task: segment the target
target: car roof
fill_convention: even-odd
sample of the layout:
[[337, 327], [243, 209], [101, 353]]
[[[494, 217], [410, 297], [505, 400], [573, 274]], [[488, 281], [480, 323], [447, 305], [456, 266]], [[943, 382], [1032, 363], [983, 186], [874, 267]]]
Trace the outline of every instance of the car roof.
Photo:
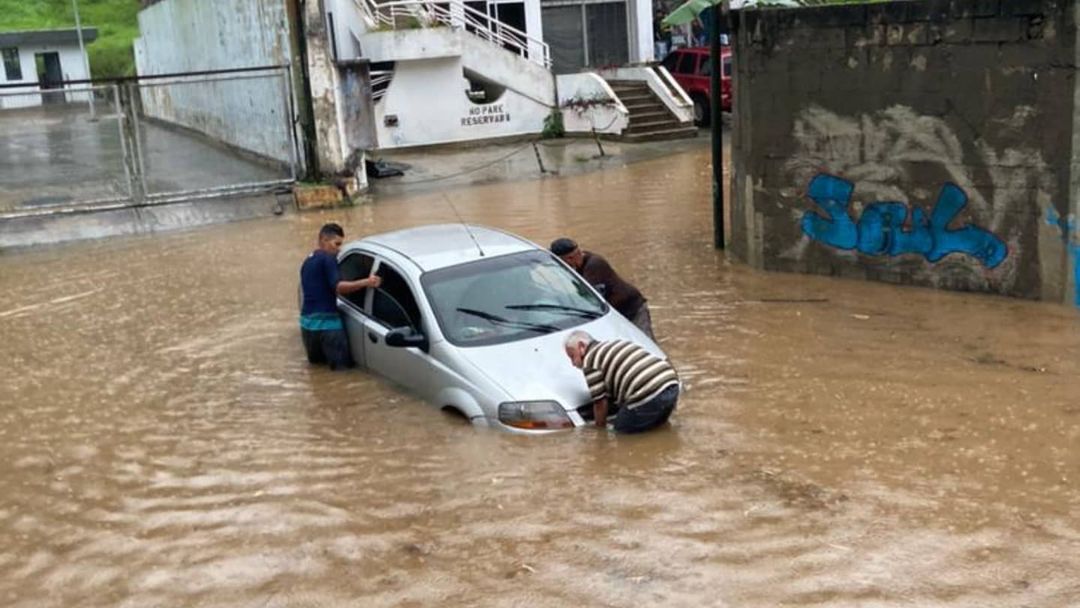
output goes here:
[[369, 236], [351, 243], [348, 248], [370, 244], [388, 249], [410, 260], [423, 271], [429, 271], [487, 258], [514, 253], [536, 250], [537, 246], [526, 240], [503, 231], [483, 226], [456, 223], [422, 226]]

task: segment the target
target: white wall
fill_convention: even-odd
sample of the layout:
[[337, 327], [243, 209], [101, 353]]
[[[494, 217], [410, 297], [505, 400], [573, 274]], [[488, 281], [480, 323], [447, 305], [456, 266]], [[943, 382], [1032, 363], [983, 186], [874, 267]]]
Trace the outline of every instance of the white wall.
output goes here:
[[[0, 108], [14, 108], [40, 105], [42, 101], [39, 94], [38, 79], [35, 57], [36, 53], [58, 52], [64, 80], [84, 80], [89, 78], [79, 46], [75, 43], [70, 45], [25, 45], [17, 47], [22, 75], [22, 79], [10, 81], [10, 83], [24, 82], [32, 85], [25, 88], [9, 89], [0, 89]], [[67, 102], [77, 102], [88, 101], [88, 93], [69, 92], [66, 96]], [[6, 71], [0, 63], [0, 83], [9, 83], [6, 79]], [[87, 85], [71, 85], [72, 89], [85, 89]]]
[[646, 63], [655, 60], [655, 47], [653, 37], [653, 13], [651, 0], [629, 0], [628, 10], [631, 20], [632, 28], [630, 40], [631, 47], [629, 56], [631, 62]]
[[[139, 15], [140, 37], [135, 41], [136, 69], [140, 75], [162, 74], [287, 64], [291, 56], [288, 21], [282, 0], [231, 0], [227, 2], [208, 2], [204, 0], [165, 0], [141, 11]], [[283, 162], [290, 160], [291, 146], [288, 130], [289, 116], [284, 77], [265, 77], [254, 79], [230, 79], [222, 81], [154, 86], [148, 81], [142, 90], [143, 111], [151, 117], [193, 129], [229, 144]]]
[[356, 2], [361, 0], [326, 0], [326, 10], [333, 14], [334, 25], [337, 48], [337, 56], [339, 60], [355, 59], [361, 57], [362, 53], [358, 46], [358, 41], [362, 34], [366, 32], [367, 28]]
[[[563, 116], [564, 129], [568, 133], [590, 133], [595, 129], [597, 133], [608, 134], [621, 134], [629, 124], [629, 112], [607, 82], [594, 73], [585, 73], [557, 75], [559, 103]], [[583, 100], [589, 100], [593, 102], [584, 108], [577, 104]]]
[[[464, 141], [539, 133], [551, 108], [507, 89], [498, 101], [485, 105], [475, 104], [467, 98], [461, 58], [446, 58], [399, 62], [387, 94], [376, 106], [376, 128], [379, 148], [383, 149]], [[385, 117], [396, 114], [399, 123], [397, 127], [386, 127]]]

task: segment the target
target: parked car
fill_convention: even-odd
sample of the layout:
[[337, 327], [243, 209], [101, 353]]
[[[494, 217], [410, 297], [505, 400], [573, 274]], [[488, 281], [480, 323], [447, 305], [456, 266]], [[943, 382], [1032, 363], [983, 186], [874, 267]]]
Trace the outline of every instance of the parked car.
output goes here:
[[[701, 126], [708, 126], [711, 122], [711, 92], [710, 88], [711, 66], [710, 51], [708, 47], [677, 48], [663, 59], [662, 64], [689, 95], [694, 104], [695, 123]], [[731, 47], [725, 46], [720, 49], [723, 69], [721, 73], [721, 109], [729, 112], [732, 107], [732, 62]]]
[[657, 356], [665, 357], [659, 346], [613, 309], [575, 272], [547, 250], [514, 235], [487, 227], [452, 224], [420, 227], [371, 236], [347, 244], [338, 256], [342, 279], [351, 280], [374, 273], [382, 278], [382, 286], [338, 298], [354, 359], [361, 366], [401, 386], [443, 410], [457, 413], [473, 423], [523, 433], [540, 433], [583, 426], [592, 417], [592, 407], [581, 371], [572, 366], [564, 351], [564, 340], [572, 330], [583, 329], [599, 339], [625, 339], [635, 341]]

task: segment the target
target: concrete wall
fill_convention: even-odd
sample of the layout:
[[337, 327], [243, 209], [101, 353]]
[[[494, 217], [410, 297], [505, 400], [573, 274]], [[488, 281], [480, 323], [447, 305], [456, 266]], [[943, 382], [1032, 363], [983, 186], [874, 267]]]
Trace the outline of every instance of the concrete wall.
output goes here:
[[[135, 42], [136, 68], [140, 75], [164, 74], [286, 64], [290, 62], [289, 26], [283, 0], [231, 0], [227, 2], [207, 2], [203, 0], [165, 0], [139, 12], [140, 37]], [[142, 90], [143, 111], [149, 117], [181, 125], [235, 146], [278, 161], [287, 162], [290, 158], [288, 89], [283, 76], [228, 78], [206, 83], [148, 84]]]
[[569, 134], [591, 134], [595, 128], [596, 133], [619, 135], [627, 128], [629, 121], [629, 111], [604, 79], [593, 73], [557, 75], [557, 84], [559, 104], [563, 117], [564, 130]]
[[[37, 68], [35, 58], [36, 53], [58, 52], [64, 80], [82, 80], [89, 79], [82, 54], [77, 44], [71, 45], [24, 45], [17, 47], [22, 79], [8, 81], [2, 64], [0, 64], [0, 84], [26, 83], [32, 86], [0, 90], [0, 109], [7, 109], [40, 105], [42, 101], [39, 92]], [[67, 102], [88, 101], [88, 94], [69, 92], [66, 96]], [[69, 88], [85, 88], [87, 85], [73, 85]]]
[[1076, 255], [1070, 219], [1077, 212], [1080, 138], [1074, 138], [1077, 88], [1076, 2], [1063, 0], [976, 0], [957, 2], [923, 0], [819, 9], [745, 10], [736, 14], [733, 201], [730, 252], [758, 268], [825, 274], [1079, 303], [1074, 268]]
[[549, 106], [510, 90], [505, 90], [496, 102], [484, 104], [473, 103], [466, 94], [467, 87], [461, 57], [397, 62], [392, 81], [384, 97], [375, 107], [375, 122], [379, 149], [438, 144], [540, 133], [553, 104]]

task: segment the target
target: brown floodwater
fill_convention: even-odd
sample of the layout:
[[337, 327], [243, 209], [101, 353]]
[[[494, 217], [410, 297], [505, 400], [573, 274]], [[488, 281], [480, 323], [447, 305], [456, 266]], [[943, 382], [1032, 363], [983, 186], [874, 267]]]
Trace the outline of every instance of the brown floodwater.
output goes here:
[[711, 246], [708, 150], [697, 151], [582, 176], [467, 187], [448, 192], [464, 217], [544, 242], [566, 233], [603, 255], [649, 296], [656, 332], [688, 386], [670, 426], [643, 436], [617, 437], [588, 428], [553, 436], [521, 437], [468, 427], [362, 371], [334, 374], [305, 363], [296, 322], [297, 270], [321, 222], [339, 220], [351, 236], [455, 218], [439, 194], [404, 196], [341, 211], [296, 215], [153, 237], [114, 240], [0, 255], [0, 605], [18, 607], [89, 606], [574, 606], [1080, 606], [1080, 314], [1066, 307], [985, 296], [754, 271], [729, 262]]

